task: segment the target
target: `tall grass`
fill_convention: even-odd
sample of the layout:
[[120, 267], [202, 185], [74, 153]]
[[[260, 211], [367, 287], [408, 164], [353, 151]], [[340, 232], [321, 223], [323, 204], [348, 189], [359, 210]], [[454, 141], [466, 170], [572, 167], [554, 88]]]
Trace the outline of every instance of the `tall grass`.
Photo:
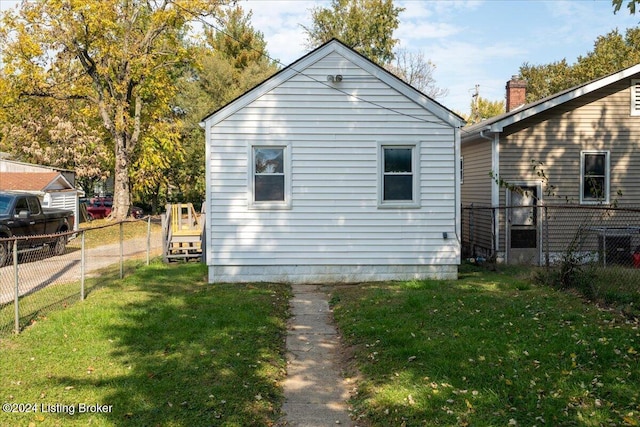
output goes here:
[[606, 305], [615, 308], [630, 317], [640, 318], [640, 269], [635, 269], [615, 265], [604, 267], [596, 263], [588, 263], [574, 266], [569, 276], [570, 280], [562, 280], [562, 268], [538, 269], [535, 275], [537, 282], [561, 289], [579, 292], [583, 297], [596, 304]]

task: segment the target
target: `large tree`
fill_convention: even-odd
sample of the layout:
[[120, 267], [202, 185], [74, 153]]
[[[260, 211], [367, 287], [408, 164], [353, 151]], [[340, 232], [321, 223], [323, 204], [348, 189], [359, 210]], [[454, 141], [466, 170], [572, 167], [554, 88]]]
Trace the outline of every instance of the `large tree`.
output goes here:
[[599, 36], [594, 43], [594, 49], [583, 56], [580, 56], [574, 66], [574, 74], [576, 79], [582, 82], [592, 80], [634, 65], [640, 62], [640, 27], [628, 28], [623, 35], [616, 29], [603, 36]]
[[482, 97], [477, 92], [472, 99], [470, 108], [472, 113], [467, 117], [463, 116], [467, 121], [467, 126], [473, 125], [482, 121], [499, 115], [505, 113], [505, 100], [492, 101]]
[[250, 23], [251, 15], [238, 6], [226, 10], [222, 18], [224, 22], [220, 28], [206, 27], [204, 43], [199, 48], [198, 60], [180, 80], [178, 85], [179, 89], [174, 100], [175, 110], [180, 113], [184, 124], [181, 137], [184, 154], [180, 168], [171, 168], [170, 175], [173, 182], [177, 184], [167, 198], [200, 202], [204, 199], [205, 189], [205, 166], [203, 160], [205, 152], [203, 131], [199, 124], [205, 115], [220, 108], [278, 71], [276, 63], [269, 58], [263, 34], [253, 28]]
[[526, 102], [533, 102], [559, 92], [573, 86], [577, 83], [571, 73], [571, 67], [564, 58], [563, 60], [548, 64], [534, 65], [525, 62], [520, 68], [520, 75], [527, 83]]
[[612, 4], [614, 7], [614, 13], [617, 13], [622, 7], [625, 2], [626, 2], [626, 8], [629, 10], [630, 14], [635, 14], [638, 9], [638, 6], [640, 6], [640, 0], [612, 0]]
[[[94, 121], [90, 120], [84, 106], [79, 101], [69, 102], [37, 98], [3, 105], [4, 117], [0, 117], [0, 151], [9, 152], [14, 159], [29, 162], [74, 170], [77, 181], [88, 195], [92, 193], [94, 183], [106, 179], [113, 164], [113, 153], [105, 143], [106, 135]], [[12, 93], [9, 87], [6, 93]]]
[[572, 87], [607, 75], [636, 64], [640, 61], [640, 28], [628, 28], [623, 36], [617, 29], [595, 39], [593, 50], [578, 58], [575, 64], [568, 64], [565, 59], [548, 64], [538, 65], [523, 64], [520, 69], [520, 74], [527, 82], [527, 102], [532, 102]]
[[[20, 97], [33, 97], [72, 101], [81, 100], [92, 105], [99, 116], [104, 128], [113, 141], [114, 159], [114, 206], [112, 217], [121, 219], [127, 216], [131, 203], [131, 187], [130, 178], [137, 155], [146, 155], [151, 151], [173, 143], [175, 130], [163, 122], [175, 93], [175, 81], [184, 67], [192, 61], [194, 52], [185, 42], [192, 21], [218, 16], [223, 0], [41, 0], [36, 2], [24, 1], [18, 11], [9, 11], [3, 16], [0, 40], [3, 45], [4, 72], [12, 87], [17, 90]], [[143, 138], [158, 142], [141, 148], [139, 144]]]
[[436, 86], [433, 74], [436, 66], [432, 61], [425, 59], [423, 52], [413, 52], [403, 48], [399, 48], [394, 53], [395, 58], [391, 61], [384, 65], [386, 69], [425, 94], [433, 98], [438, 98], [448, 95], [448, 90]]
[[393, 0], [332, 0], [330, 7], [316, 7], [312, 9], [312, 25], [308, 27], [303, 27], [307, 35], [307, 47], [313, 49], [335, 37], [378, 64], [383, 65], [391, 61], [394, 57], [393, 52], [398, 40], [392, 37], [399, 24], [399, 14], [405, 9], [394, 6]]

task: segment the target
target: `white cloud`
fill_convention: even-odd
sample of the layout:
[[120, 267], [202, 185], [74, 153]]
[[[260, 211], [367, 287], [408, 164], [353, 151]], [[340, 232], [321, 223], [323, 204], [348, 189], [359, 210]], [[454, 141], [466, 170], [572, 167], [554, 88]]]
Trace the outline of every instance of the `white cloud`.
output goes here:
[[414, 1], [401, 1], [397, 2], [397, 6], [404, 8], [400, 15], [400, 21], [410, 20], [409, 21], [417, 19], [427, 19], [433, 16], [433, 12], [429, 6], [428, 2]]
[[460, 33], [464, 29], [458, 25], [442, 22], [432, 23], [428, 22], [404, 21], [399, 27], [395, 35], [405, 43], [402, 44], [413, 44], [413, 41], [419, 42], [424, 39], [446, 38]]
[[304, 32], [301, 25], [310, 25], [311, 8], [329, 3], [327, 1], [299, 0], [245, 0], [239, 4], [246, 10], [252, 10], [253, 14], [251, 20], [252, 26], [264, 34], [268, 52], [272, 58], [280, 60], [284, 65], [288, 65], [306, 53]]

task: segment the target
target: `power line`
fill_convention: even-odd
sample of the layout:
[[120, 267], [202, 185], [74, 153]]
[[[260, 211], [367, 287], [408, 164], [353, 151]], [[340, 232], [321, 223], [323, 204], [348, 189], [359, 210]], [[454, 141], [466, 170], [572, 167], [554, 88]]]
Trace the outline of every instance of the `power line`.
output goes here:
[[[264, 51], [260, 51], [254, 48], [253, 46], [246, 44], [236, 38], [232, 35], [200, 17], [181, 7], [186, 12], [190, 14], [203, 24], [241, 44], [245, 48], [255, 52], [273, 62], [278, 64], [283, 67], [283, 70], [288, 68], [295, 72], [296, 74], [301, 75], [313, 81], [343, 94], [349, 97], [374, 106], [381, 109], [425, 123], [434, 123], [439, 124], [443, 122], [439, 121], [426, 119], [402, 112], [385, 106], [345, 91], [307, 74], [295, 68], [292, 64], [286, 65], [279, 60], [273, 58]], [[430, 98], [429, 97], [423, 94], [425, 97]]]

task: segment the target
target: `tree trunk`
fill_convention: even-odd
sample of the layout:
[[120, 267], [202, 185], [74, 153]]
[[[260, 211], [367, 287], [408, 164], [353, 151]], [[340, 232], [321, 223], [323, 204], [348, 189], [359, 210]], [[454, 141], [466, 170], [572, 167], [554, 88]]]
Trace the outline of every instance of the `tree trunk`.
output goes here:
[[130, 161], [126, 146], [126, 140], [124, 135], [117, 135], [115, 143], [115, 164], [114, 187], [114, 191], [113, 208], [111, 214], [111, 218], [115, 220], [123, 220], [127, 218], [131, 205], [129, 172], [129, 165]]

